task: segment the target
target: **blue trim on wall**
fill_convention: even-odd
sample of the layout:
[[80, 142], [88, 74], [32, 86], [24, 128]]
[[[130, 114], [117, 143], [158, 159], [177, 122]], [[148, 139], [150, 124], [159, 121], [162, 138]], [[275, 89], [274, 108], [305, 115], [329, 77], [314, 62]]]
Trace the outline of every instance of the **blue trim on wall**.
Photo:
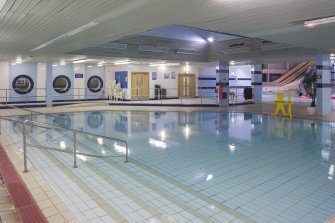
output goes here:
[[330, 83], [317, 83], [317, 86], [315, 87], [320, 88], [329, 88], [333, 85]]
[[198, 80], [216, 80], [216, 78], [203, 77], [199, 77]]
[[216, 89], [216, 87], [198, 87], [198, 89]]

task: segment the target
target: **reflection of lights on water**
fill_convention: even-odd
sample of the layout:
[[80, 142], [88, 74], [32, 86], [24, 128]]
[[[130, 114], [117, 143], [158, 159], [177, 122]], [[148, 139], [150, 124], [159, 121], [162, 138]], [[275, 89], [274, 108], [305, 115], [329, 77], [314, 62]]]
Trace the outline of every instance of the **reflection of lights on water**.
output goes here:
[[97, 138], [97, 141], [99, 145], [103, 145], [103, 138]]
[[328, 179], [331, 180], [333, 179], [334, 171], [335, 171], [335, 167], [332, 163], [332, 165], [330, 165], [328, 175], [329, 173]]
[[87, 161], [87, 157], [83, 155], [79, 154], [75, 155], [81, 160], [83, 161]]
[[329, 161], [330, 151], [329, 149], [325, 148], [323, 150], [322, 148], [321, 155], [322, 159], [326, 161]]
[[209, 181], [213, 179], [213, 175], [211, 174], [209, 174], [206, 179], [206, 181]]
[[103, 149], [101, 152], [102, 155], [105, 155], [106, 153], [105, 149], [104, 151]]
[[210, 208], [211, 209], [213, 210], [217, 207], [215, 205], [211, 205]]
[[255, 129], [255, 125], [253, 124], [251, 124], [251, 129], [254, 130]]
[[229, 144], [231, 145], [228, 145], [230, 152], [232, 152], [232, 154], [235, 150], [236, 146], [233, 144]]
[[166, 143], [161, 141], [150, 138], [149, 139], [149, 143], [153, 146], [158, 148], [165, 149], [167, 147]]
[[126, 154], [126, 147], [125, 146], [121, 146], [115, 142], [114, 144], [114, 148], [117, 152], [121, 153]]
[[161, 131], [160, 136], [161, 136], [161, 140], [164, 141], [166, 137], [165, 131], [163, 131], [165, 130]]
[[61, 149], [65, 149], [66, 148], [66, 144], [65, 141], [61, 141], [60, 140], [59, 145]]
[[191, 131], [188, 125], [187, 124], [184, 130], [184, 134], [187, 139], [190, 135], [190, 131]]

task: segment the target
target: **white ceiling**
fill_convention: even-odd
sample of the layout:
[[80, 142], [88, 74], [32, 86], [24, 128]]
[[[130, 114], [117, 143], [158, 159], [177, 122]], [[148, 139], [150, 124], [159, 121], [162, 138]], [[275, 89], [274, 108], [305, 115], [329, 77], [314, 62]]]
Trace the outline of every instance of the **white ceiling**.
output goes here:
[[[307, 28], [302, 25], [302, 21], [335, 15], [335, 0], [329, 0], [207, 0], [171, 0], [167, 1], [157, 0], [27, 0], [8, 0], [0, 12], [0, 60], [14, 58], [19, 55], [25, 58], [35, 58], [42, 60], [65, 58], [69, 59], [75, 57], [66, 53], [130, 36], [160, 27], [176, 24], [222, 33], [263, 39], [290, 44], [295, 46], [309, 48], [305, 50], [283, 52], [280, 58], [301, 57], [314, 57], [315, 52], [335, 52], [335, 23], [318, 26], [314, 28]], [[66, 38], [57, 38], [93, 21], [99, 24], [79, 33]], [[49, 41], [56, 39], [53, 43], [36, 51], [31, 50]], [[259, 57], [259, 53], [248, 55], [246, 59], [251, 59]], [[267, 57], [266, 53], [262, 57]]]

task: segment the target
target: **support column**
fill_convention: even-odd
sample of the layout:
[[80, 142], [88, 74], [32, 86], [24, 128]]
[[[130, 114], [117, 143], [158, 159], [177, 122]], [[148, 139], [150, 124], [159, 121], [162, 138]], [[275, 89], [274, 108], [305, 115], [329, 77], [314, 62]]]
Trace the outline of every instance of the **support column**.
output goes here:
[[330, 99], [331, 95], [331, 75], [330, 58], [329, 54], [318, 54], [317, 57], [317, 92], [316, 99], [317, 111], [317, 115], [323, 116], [331, 113], [331, 103]]
[[262, 64], [255, 64], [251, 65], [251, 83], [253, 90], [253, 99], [254, 103], [262, 103]]
[[218, 92], [217, 97], [217, 105], [222, 106], [229, 106], [229, 63], [227, 62], [219, 61], [218, 64], [216, 72], [216, 92]]
[[332, 87], [331, 85], [332, 90], [335, 90], [332, 88], [335, 88], [335, 67], [333, 63], [331, 66], [331, 83]]
[[52, 62], [47, 62], [46, 65], [46, 76], [45, 80], [46, 80], [45, 86], [46, 104], [47, 107], [52, 107], [52, 103], [53, 87], [52, 69]]

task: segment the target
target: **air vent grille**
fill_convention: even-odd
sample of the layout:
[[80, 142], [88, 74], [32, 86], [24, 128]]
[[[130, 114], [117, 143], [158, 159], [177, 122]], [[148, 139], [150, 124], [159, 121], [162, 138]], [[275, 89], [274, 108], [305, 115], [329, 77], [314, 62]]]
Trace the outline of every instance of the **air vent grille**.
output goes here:
[[165, 53], [167, 52], [169, 48], [165, 47], [150, 46], [146, 45], [140, 45], [138, 49], [140, 51], [152, 52], [159, 53]]
[[251, 52], [251, 51], [250, 47], [240, 47], [236, 48], [224, 49], [223, 52], [225, 54], [231, 54], [240, 53], [244, 53]]
[[107, 42], [109, 43], [106, 43], [96, 46], [102, 48], [117, 49], [125, 49], [127, 48], [127, 44], [119, 43]]
[[261, 49], [264, 50], [274, 50], [283, 49], [289, 48], [293, 47], [287, 44], [283, 44], [279, 43], [281, 44], [266, 44], [261, 46]]
[[188, 49], [179, 48], [177, 51], [177, 54], [181, 54], [192, 55], [200, 55], [201, 53], [201, 52], [196, 50]]

